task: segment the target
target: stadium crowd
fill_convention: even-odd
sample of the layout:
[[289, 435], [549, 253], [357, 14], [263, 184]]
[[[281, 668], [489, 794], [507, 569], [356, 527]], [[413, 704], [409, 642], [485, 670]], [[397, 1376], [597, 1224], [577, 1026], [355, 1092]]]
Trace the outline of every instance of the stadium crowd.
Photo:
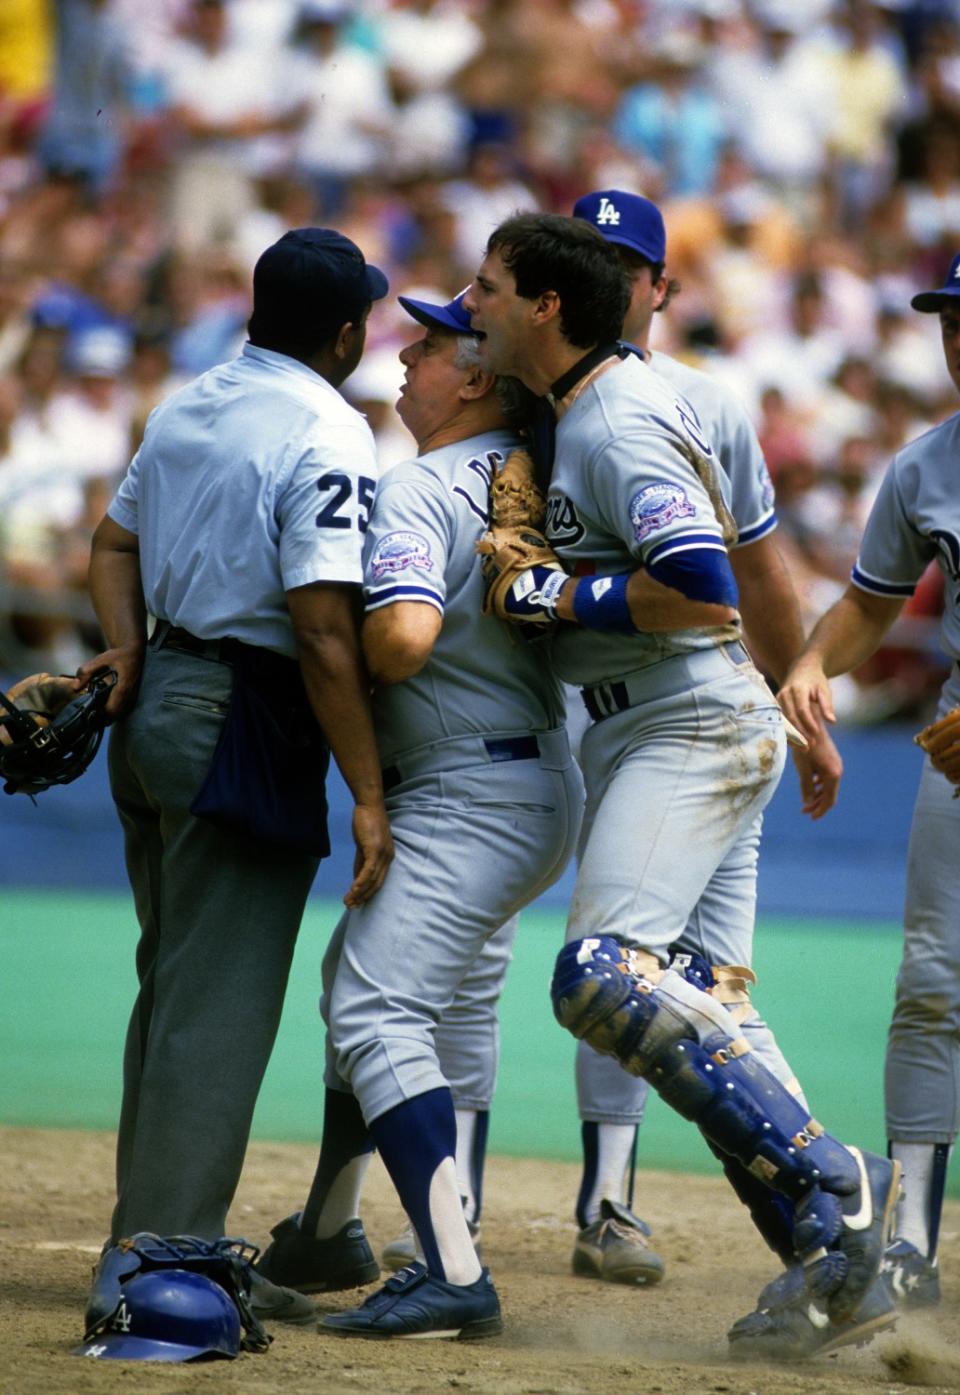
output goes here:
[[[48, 664], [70, 672], [101, 643], [84, 593], [89, 538], [155, 404], [182, 381], [236, 353], [245, 336], [251, 269], [259, 253], [289, 227], [337, 226], [390, 274], [392, 295], [373, 309], [365, 359], [344, 390], [374, 426], [384, 469], [410, 453], [412, 443], [394, 411], [409, 323], [393, 292], [445, 301], [470, 281], [493, 225], [519, 207], [567, 212], [584, 191], [614, 187], [645, 193], [664, 209], [670, 272], [683, 289], [656, 323], [653, 345], [724, 377], [748, 402], [777, 488], [780, 539], [812, 621], [843, 590], [879, 479], [896, 449], [955, 410], [936, 325], [909, 313], [915, 288], [940, 283], [960, 242], [960, 4], [954, 0], [293, 0], [8, 0], [0, 12], [0, 670]], [[931, 571], [883, 651], [835, 694], [842, 717], [865, 722], [923, 707], [943, 678], [935, 631], [942, 593]]]

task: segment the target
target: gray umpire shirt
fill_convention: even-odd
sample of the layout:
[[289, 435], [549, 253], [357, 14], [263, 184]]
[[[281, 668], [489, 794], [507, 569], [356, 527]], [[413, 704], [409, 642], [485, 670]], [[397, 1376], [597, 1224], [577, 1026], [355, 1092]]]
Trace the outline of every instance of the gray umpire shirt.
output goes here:
[[229, 636], [294, 657], [297, 652], [284, 592], [317, 581], [360, 584], [362, 544], [376, 487], [377, 466], [373, 437], [365, 419], [324, 379], [296, 359], [247, 343], [238, 359], [213, 368], [166, 399], [151, 414], [143, 442], [107, 512], [118, 524], [139, 536], [140, 562], [146, 606], [153, 615], [207, 639]]

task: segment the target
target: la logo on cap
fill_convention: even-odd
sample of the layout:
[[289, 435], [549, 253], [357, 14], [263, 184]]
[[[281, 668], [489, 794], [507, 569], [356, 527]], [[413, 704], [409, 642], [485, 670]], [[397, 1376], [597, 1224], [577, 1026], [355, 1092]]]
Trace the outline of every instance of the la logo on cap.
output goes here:
[[608, 197], [602, 195], [596, 218], [597, 225], [619, 226], [621, 218], [620, 213]]

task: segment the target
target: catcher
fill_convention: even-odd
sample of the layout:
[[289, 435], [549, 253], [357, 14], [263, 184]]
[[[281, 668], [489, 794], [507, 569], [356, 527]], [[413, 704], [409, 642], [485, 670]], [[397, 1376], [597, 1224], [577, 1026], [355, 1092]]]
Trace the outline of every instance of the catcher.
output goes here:
[[[902, 1163], [906, 1186], [885, 1268], [894, 1295], [910, 1307], [939, 1302], [938, 1235], [950, 1151], [960, 1126], [960, 1097], [955, 1086], [960, 1072], [960, 885], [957, 874], [960, 820], [960, 638], [960, 498], [955, 481], [960, 439], [960, 412], [904, 447], [893, 459], [870, 514], [848, 590], [820, 620], [779, 693], [785, 711], [804, 731], [814, 731], [820, 720], [835, 721], [828, 679], [858, 667], [879, 647], [929, 563], [935, 561], [943, 573], [946, 592], [940, 643], [950, 662], [935, 721], [915, 738], [927, 755], [921, 775], [908, 852], [903, 956], [897, 979], [895, 1006], [888, 1039], [885, 1073], [885, 1109], [891, 1156]], [[955, 387], [960, 391], [960, 256], [956, 254], [942, 288], [912, 297], [913, 309], [938, 315], [947, 368]]]

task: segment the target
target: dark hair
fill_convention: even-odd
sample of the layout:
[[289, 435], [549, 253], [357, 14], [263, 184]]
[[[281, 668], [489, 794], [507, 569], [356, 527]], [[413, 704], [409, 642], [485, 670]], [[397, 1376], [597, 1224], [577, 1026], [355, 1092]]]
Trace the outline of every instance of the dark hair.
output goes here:
[[487, 253], [497, 252], [515, 280], [517, 295], [534, 301], [544, 291], [554, 291], [560, 299], [560, 328], [565, 338], [576, 347], [586, 349], [619, 339], [630, 298], [630, 286], [616, 249], [586, 220], [547, 213], [519, 213], [501, 223], [488, 240]]

